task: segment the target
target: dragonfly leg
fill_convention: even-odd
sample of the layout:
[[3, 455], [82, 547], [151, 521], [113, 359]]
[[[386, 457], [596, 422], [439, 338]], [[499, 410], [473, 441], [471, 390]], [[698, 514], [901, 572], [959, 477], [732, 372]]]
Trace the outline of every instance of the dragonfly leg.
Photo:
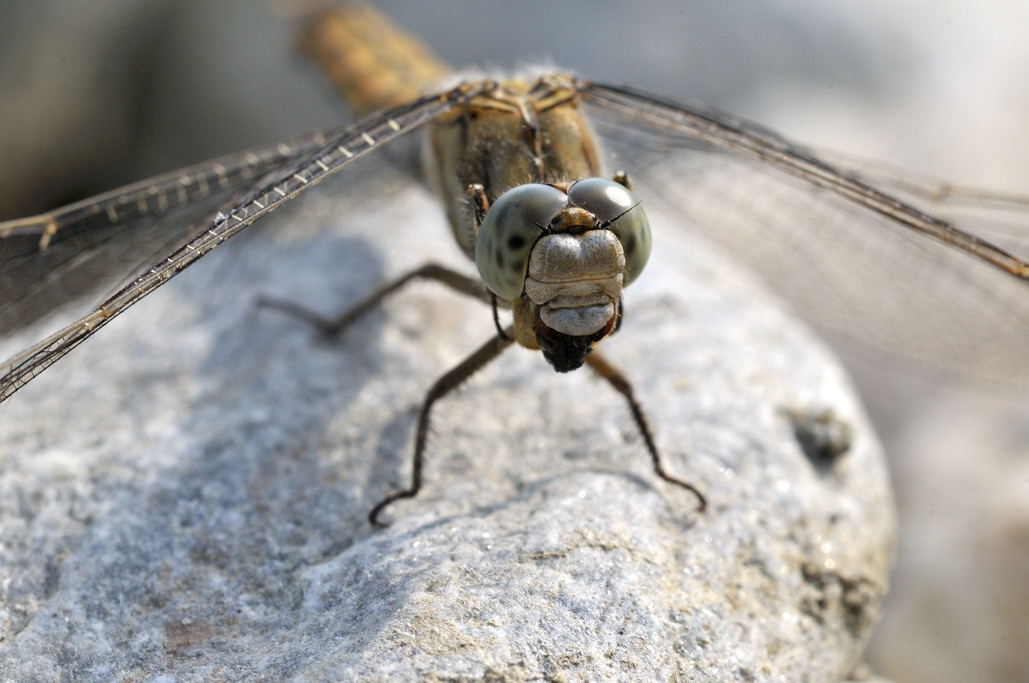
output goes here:
[[698, 500], [698, 512], [703, 512], [707, 504], [705, 496], [694, 486], [667, 473], [662, 465], [660, 455], [641, 407], [635, 398], [632, 387], [627, 378], [600, 353], [595, 348], [587, 357], [587, 364], [625, 398], [628, 403], [634, 419], [650, 454], [655, 472], [661, 479], [686, 489], [692, 493]]
[[392, 492], [377, 504], [369, 514], [369, 521], [376, 526], [386, 526], [377, 519], [383, 509], [396, 500], [414, 497], [421, 488], [424, 454], [429, 429], [430, 413], [435, 402], [444, 397], [495, 358], [504, 350], [514, 342], [513, 329], [509, 326], [504, 332], [504, 336], [493, 337], [472, 354], [437, 380], [429, 390], [423, 402], [418, 418], [412, 468], [411, 485], [406, 489]]
[[494, 324], [499, 336], [506, 339], [509, 338], [507, 333], [502, 326], [500, 321], [498, 307], [499, 309], [499, 301], [495, 294], [491, 292], [489, 294], [490, 297]]
[[379, 304], [382, 300], [413, 280], [418, 279], [434, 280], [448, 286], [456, 291], [463, 293], [488, 303], [492, 303], [492, 297], [481, 281], [435, 263], [428, 263], [377, 289], [363, 300], [337, 317], [333, 318], [326, 317], [295, 302], [267, 297], [261, 297], [257, 302], [258, 306], [277, 310], [307, 322], [327, 335], [334, 336], [340, 334], [358, 318]]

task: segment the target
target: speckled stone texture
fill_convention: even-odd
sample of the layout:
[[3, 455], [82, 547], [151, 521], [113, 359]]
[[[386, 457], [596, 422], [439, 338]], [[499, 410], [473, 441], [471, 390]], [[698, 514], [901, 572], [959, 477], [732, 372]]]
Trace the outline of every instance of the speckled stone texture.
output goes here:
[[218, 678], [587, 680], [830, 680], [847, 676], [859, 662], [886, 588], [896, 522], [883, 456], [843, 373], [815, 339], [735, 270], [653, 217], [656, 257], [639, 283], [627, 291], [625, 325], [602, 349], [633, 381], [670, 471], [705, 490], [711, 506], [698, 515], [692, 495], [658, 480], [622, 399], [588, 370], [558, 376], [536, 355], [513, 349], [439, 405], [429, 444], [424, 491], [386, 511], [393, 525], [377, 531], [365, 519], [371, 506], [408, 477], [415, 414], [426, 387], [494, 332], [488, 308], [431, 284], [411, 286], [336, 340], [325, 340], [291, 318], [253, 306], [259, 292], [297, 299], [326, 312], [343, 309], [392, 275], [432, 257], [468, 268], [449, 241], [440, 210], [424, 193], [361, 185], [358, 200], [341, 206], [329, 190], [300, 202], [205, 258], [60, 362], [0, 409], [1, 671], [9, 679]]

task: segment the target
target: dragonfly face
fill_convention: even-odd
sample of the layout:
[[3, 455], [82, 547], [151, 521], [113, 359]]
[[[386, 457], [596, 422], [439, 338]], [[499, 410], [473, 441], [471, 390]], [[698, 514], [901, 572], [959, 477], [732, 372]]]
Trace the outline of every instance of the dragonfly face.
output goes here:
[[480, 274], [491, 292], [515, 305], [515, 336], [524, 347], [539, 349], [559, 373], [580, 367], [594, 344], [615, 329], [619, 319], [621, 290], [639, 275], [650, 255], [651, 237], [646, 215], [632, 193], [620, 183], [592, 177], [559, 187], [535, 183], [520, 185], [505, 192], [491, 207], [476, 235], [475, 258]]

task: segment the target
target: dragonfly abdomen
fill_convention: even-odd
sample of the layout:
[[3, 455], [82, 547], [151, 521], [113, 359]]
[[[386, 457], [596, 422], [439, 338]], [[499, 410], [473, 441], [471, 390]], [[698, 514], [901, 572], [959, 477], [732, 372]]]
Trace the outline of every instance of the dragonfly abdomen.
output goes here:
[[313, 12], [306, 22], [301, 33], [300, 49], [319, 65], [335, 89], [355, 112], [362, 115], [408, 103], [436, 88], [451, 69], [434, 55], [424, 43], [401, 29], [380, 13], [365, 5], [355, 3]]

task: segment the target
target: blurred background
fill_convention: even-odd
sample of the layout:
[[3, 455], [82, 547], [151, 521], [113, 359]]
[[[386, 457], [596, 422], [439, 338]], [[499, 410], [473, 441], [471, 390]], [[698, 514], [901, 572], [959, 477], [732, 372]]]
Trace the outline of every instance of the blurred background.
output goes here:
[[[960, 183], [1029, 194], [1029, 5], [1020, 1], [890, 0], [827, 3], [810, 0], [656, 2], [646, 3], [528, 1], [501, 5], [458, 0], [429, 3], [375, 2], [456, 66], [548, 62], [598, 80], [631, 83], [714, 105], [762, 123], [798, 141], [880, 160]], [[317, 73], [293, 53], [292, 18], [301, 2], [125, 0], [0, 1], [0, 220], [34, 213], [187, 164], [292, 136], [348, 117]], [[875, 672], [899, 681], [1028, 680], [1029, 672], [1029, 420], [1026, 404], [990, 394], [967, 394], [850, 362], [892, 458], [902, 526], [894, 588], [869, 656]]]

